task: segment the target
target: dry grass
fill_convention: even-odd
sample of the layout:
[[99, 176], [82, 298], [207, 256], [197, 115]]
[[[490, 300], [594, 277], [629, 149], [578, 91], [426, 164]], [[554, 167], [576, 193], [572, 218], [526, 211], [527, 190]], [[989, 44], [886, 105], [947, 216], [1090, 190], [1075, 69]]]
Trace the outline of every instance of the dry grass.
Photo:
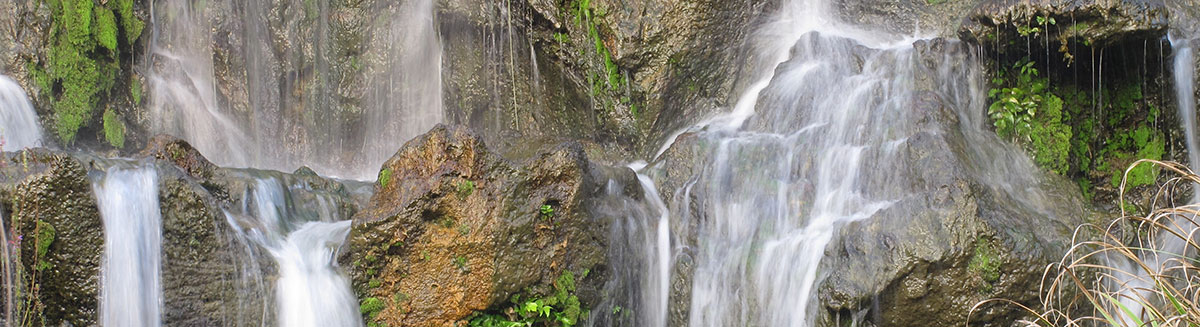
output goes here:
[[1180, 191], [1192, 189], [1194, 185], [1200, 185], [1200, 177], [1181, 164], [1151, 160], [1138, 160], [1125, 171], [1126, 178], [1131, 168], [1141, 164], [1156, 165], [1175, 176], [1162, 185], [1151, 200], [1144, 216], [1126, 210], [1124, 177], [1121, 186], [1121, 217], [1104, 224], [1090, 223], [1079, 226], [1072, 237], [1072, 245], [1060, 261], [1046, 266], [1040, 287], [1040, 310], [1005, 299], [991, 299], [975, 304], [971, 313], [988, 304], [1001, 303], [1014, 305], [1029, 313], [1031, 318], [1017, 322], [1022, 326], [1200, 326], [1200, 273], [1197, 269], [1199, 249], [1198, 239], [1200, 204], [1176, 205], [1175, 200]]

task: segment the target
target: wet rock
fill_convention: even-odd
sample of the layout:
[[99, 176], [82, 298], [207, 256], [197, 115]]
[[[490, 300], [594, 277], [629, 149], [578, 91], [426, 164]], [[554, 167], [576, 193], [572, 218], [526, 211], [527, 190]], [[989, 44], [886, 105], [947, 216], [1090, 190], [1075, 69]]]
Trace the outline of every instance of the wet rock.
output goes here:
[[1056, 176], [1047, 176], [1034, 190], [1012, 190], [1008, 184], [985, 177], [982, 171], [974, 171], [973, 147], [977, 147], [959, 126], [959, 122], [936, 95], [928, 93], [919, 96], [913, 108], [929, 115], [922, 133], [909, 137], [902, 149], [907, 167], [916, 171], [900, 174], [922, 177], [908, 182], [914, 191], [867, 220], [848, 223], [827, 249], [822, 271], [830, 271], [821, 285], [819, 293], [825, 324], [866, 313], [866, 320], [880, 326], [907, 325], [959, 325], [969, 321], [976, 326], [1006, 326], [1028, 314], [1016, 306], [997, 303], [984, 304], [972, 313], [973, 306], [986, 299], [1001, 298], [1036, 307], [1039, 285], [1046, 265], [1059, 260], [1069, 245], [1073, 228], [1084, 221], [1085, 210], [1081, 198], [1072, 184]]
[[959, 31], [962, 39], [1002, 52], [1013, 51], [1022, 52], [1028, 48], [1030, 37], [1042, 42], [1033, 42], [1039, 45], [1050, 40], [1057, 47], [1077, 47], [1080, 45], [1062, 45], [1074, 39], [1085, 46], [1100, 48], [1132, 41], [1154, 40], [1164, 35], [1168, 24], [1168, 11], [1162, 0], [1045, 0], [1035, 1], [987, 0], [978, 5]]
[[[371, 194], [358, 183], [332, 180], [312, 174], [295, 174], [215, 167], [185, 142], [168, 136], [158, 136], [141, 152], [146, 164], [153, 165], [157, 171], [160, 211], [162, 219], [162, 249], [163, 321], [165, 325], [242, 326], [269, 324], [275, 321], [273, 281], [277, 273], [274, 261], [264, 250], [250, 250], [257, 246], [238, 237], [225, 213], [243, 207], [248, 193], [259, 179], [270, 179], [295, 188], [286, 190], [290, 208], [322, 207], [345, 219], [352, 216]], [[45, 308], [34, 321], [44, 318], [47, 325], [93, 326], [98, 320], [99, 273], [104, 247], [104, 227], [92, 188], [91, 174], [102, 174], [108, 166], [127, 163], [80, 154], [69, 154], [42, 149], [3, 153], [0, 163], [0, 208], [5, 214], [5, 236], [20, 236], [22, 241], [10, 241], [21, 249], [19, 261], [26, 277], [32, 276], [32, 284], [25, 284], [24, 295], [36, 294], [35, 301]], [[39, 251], [39, 240], [47, 245]]]
[[20, 249], [19, 263], [25, 283], [21, 298], [44, 309], [39, 313], [46, 325], [66, 325], [87, 326], [96, 324], [98, 312], [99, 271], [104, 243], [103, 226], [92, 191], [86, 165], [70, 156], [41, 149], [3, 153], [0, 178], [0, 202], [10, 217], [4, 222], [8, 239]]
[[[446, 326], [466, 320], [473, 312], [505, 308], [511, 294], [548, 295], [555, 279], [569, 271], [582, 278], [576, 282], [581, 290], [594, 289], [604, 280], [600, 272], [605, 262], [605, 222], [588, 214], [588, 200], [603, 190], [578, 144], [566, 143], [517, 162], [504, 160], [474, 135], [461, 127], [440, 125], [428, 133], [409, 142], [384, 165], [379, 178], [378, 192], [354, 219], [348, 253], [340, 260], [349, 268], [368, 323], [383, 323], [393, 326]], [[579, 293], [582, 303], [597, 303], [598, 295]]]

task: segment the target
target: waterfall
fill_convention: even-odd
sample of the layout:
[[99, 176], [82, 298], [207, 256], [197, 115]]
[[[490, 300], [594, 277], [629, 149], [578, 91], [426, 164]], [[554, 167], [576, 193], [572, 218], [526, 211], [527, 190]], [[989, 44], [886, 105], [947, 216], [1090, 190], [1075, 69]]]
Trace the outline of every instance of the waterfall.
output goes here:
[[[151, 27], [146, 67], [152, 132], [172, 134], [188, 141], [217, 165], [290, 171], [305, 165], [324, 175], [365, 180], [375, 179], [378, 168], [401, 144], [443, 120], [441, 101], [441, 48], [431, 0], [415, 0], [378, 7], [369, 4], [298, 0], [262, 2], [159, 0], [151, 2]], [[333, 29], [330, 15], [338, 15], [339, 10], [379, 10], [383, 24], [347, 22], [368, 25], [363, 35], [345, 36]], [[355, 44], [351, 50], [334, 48], [342, 43]], [[340, 37], [362, 38], [354, 42], [338, 41]], [[370, 7], [330, 9], [334, 5]]]
[[161, 326], [162, 290], [161, 286], [162, 222], [158, 199], [158, 176], [154, 168], [148, 165], [133, 167], [119, 164], [108, 169], [103, 176], [93, 180], [93, 187], [104, 225], [105, 241], [101, 280], [100, 321], [102, 326]]
[[332, 200], [319, 196], [302, 204], [292, 198], [290, 189], [284, 187], [279, 178], [258, 178], [241, 212], [226, 211], [227, 220], [242, 238], [266, 250], [279, 266], [279, 276], [275, 284], [276, 315], [280, 326], [361, 326], [362, 322], [358, 309], [358, 302], [350, 288], [349, 281], [336, 266], [336, 254], [349, 234], [350, 220], [340, 220]]
[[[669, 154], [672, 147], [691, 147], [699, 151], [693, 179], [686, 182], [644, 179], [650, 184], [672, 182], [677, 202], [667, 215], [684, 226], [671, 226], [674, 254], [647, 256], [659, 262], [643, 265], [643, 274], [657, 276], [664, 265], [673, 275], [676, 260], [694, 260], [689, 298], [663, 301], [671, 306], [687, 306], [688, 326], [810, 326], [817, 323], [817, 288], [828, 273], [818, 270], [828, 248], [846, 225], [890, 211], [905, 210], [917, 204], [911, 194], [925, 191], [920, 181], [938, 177], [939, 172], [911, 167], [912, 142], [950, 134], [966, 138], [964, 151], [953, 156], [971, 177], [1035, 210], [1043, 210], [1045, 195], [1036, 189], [1037, 174], [1019, 173], [1038, 170], [1020, 150], [1003, 143], [987, 127], [982, 73], [969, 51], [950, 45], [939, 62], [922, 62], [916, 46], [924, 38], [868, 30], [836, 21], [825, 0], [799, 0], [784, 2], [773, 22], [764, 25], [752, 39], [755, 54], [745, 87], [728, 111], [671, 135], [653, 156], [656, 161], [638, 170], [642, 177], [655, 175], [680, 162]], [[919, 94], [934, 94], [951, 110], [949, 122], [930, 125], [941, 113], [916, 110]], [[644, 305], [639, 308], [645, 325], [662, 326], [661, 320], [653, 319], [678, 310]], [[642, 286], [640, 298], [667, 298], [669, 289]], [[648, 252], [662, 245], [645, 242]], [[676, 139], [691, 133], [687, 145]], [[659, 196], [648, 186], [646, 196]]]
[[42, 146], [41, 140], [42, 135], [35, 111], [26, 94], [19, 84], [7, 76], [0, 75], [0, 151], [13, 151], [25, 148]]

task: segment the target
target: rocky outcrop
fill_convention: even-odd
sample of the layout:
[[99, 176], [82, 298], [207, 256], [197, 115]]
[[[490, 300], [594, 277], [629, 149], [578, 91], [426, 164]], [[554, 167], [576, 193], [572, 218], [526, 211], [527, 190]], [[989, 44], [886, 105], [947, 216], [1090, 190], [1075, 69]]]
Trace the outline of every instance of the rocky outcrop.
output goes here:
[[[598, 285], [604, 281], [607, 222], [589, 214], [589, 199], [601, 193], [604, 179], [586, 158], [578, 144], [569, 143], [548, 149], [519, 162], [510, 162], [489, 149], [478, 137], [460, 127], [442, 125], [406, 144], [380, 171], [377, 193], [354, 219], [348, 253], [341, 259], [349, 268], [368, 323], [395, 326], [447, 326], [465, 321], [475, 312], [504, 309], [512, 295], [543, 296], [552, 294], [556, 279], [568, 273], [576, 276], [577, 294], [583, 305], [598, 303]], [[633, 178], [627, 169], [624, 178]]]
[[766, 8], [768, 1], [751, 0], [729, 1], [685, 0], [639, 1], [516, 1], [502, 5], [482, 5], [469, 1], [438, 1], [438, 19], [444, 47], [444, 103], [449, 121], [470, 126], [504, 152], [521, 151], [532, 141], [551, 145], [565, 139], [578, 140], [593, 153], [611, 162], [657, 145], [666, 134], [695, 122], [727, 105], [735, 88], [745, 50], [743, 41]]
[[[141, 153], [142, 163], [154, 166], [157, 172], [162, 225], [162, 247], [163, 323], [167, 325], [237, 326], [271, 324], [274, 320], [271, 282], [277, 274], [274, 261], [262, 251], [248, 250], [255, 246], [235, 233], [225, 212], [239, 212], [257, 181], [262, 179], [275, 180], [283, 185], [299, 187], [285, 189], [285, 196], [295, 202], [287, 207], [321, 206], [330, 208], [338, 217], [349, 218], [368, 197], [355, 182], [341, 182], [320, 177], [305, 169], [292, 174], [215, 167], [184, 141], [160, 135]], [[103, 174], [108, 165], [124, 164], [83, 154], [70, 154], [42, 149], [5, 153], [0, 168], [0, 205], [5, 215], [5, 233], [21, 239], [12, 243], [20, 249], [23, 285], [18, 298], [44, 310], [29, 312], [49, 325], [95, 325], [98, 317], [99, 272], [104, 244], [104, 228], [92, 189], [92, 175]]]
[[1036, 1], [990, 0], [979, 4], [962, 27], [960, 34], [963, 39], [1000, 52], [1028, 50], [1030, 43], [1025, 40], [1032, 36], [1041, 42], [1034, 42], [1037, 48], [1045, 47], [1044, 43], [1053, 43], [1056, 50], [1061, 47], [1063, 52], [1080, 51], [1075, 47], [1091, 47], [1102, 48], [1132, 41], [1153, 40], [1164, 35], [1168, 22], [1168, 9], [1162, 0], [1140, 0], [1126, 1], [1104, 0], [1042, 0]]

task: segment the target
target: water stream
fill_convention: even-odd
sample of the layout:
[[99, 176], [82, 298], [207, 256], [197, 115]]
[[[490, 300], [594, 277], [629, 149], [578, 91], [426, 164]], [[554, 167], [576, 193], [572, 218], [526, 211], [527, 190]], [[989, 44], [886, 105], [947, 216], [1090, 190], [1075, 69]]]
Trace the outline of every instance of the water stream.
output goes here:
[[319, 195], [298, 199], [293, 196], [293, 188], [306, 188], [302, 185], [284, 186], [284, 181], [274, 177], [259, 177], [240, 211], [226, 211], [226, 218], [241, 238], [267, 251], [278, 266], [279, 275], [274, 285], [275, 311], [279, 326], [361, 326], [362, 322], [358, 309], [358, 301], [351, 290], [349, 282], [336, 265], [336, 255], [349, 233], [350, 221], [338, 216], [333, 199]]
[[163, 303], [161, 277], [162, 239], [162, 219], [159, 207], [157, 173], [152, 166], [131, 166], [121, 163], [108, 169], [104, 175], [93, 181], [93, 187], [104, 225], [105, 239], [101, 275], [100, 323], [104, 326], [160, 326], [162, 322], [161, 308]]
[[6, 76], [0, 74], [0, 151], [14, 151], [24, 148], [41, 146], [42, 133], [33, 107], [27, 95], [18, 83]]
[[[655, 179], [652, 183], [675, 185], [674, 198], [685, 197], [670, 207], [670, 221], [695, 226], [668, 226], [671, 230], [672, 255], [646, 257], [669, 261], [643, 265], [647, 276], [674, 272], [671, 266], [683, 259], [695, 267], [691, 277], [690, 301], [663, 301], [671, 306], [689, 306], [683, 310], [654, 306], [638, 307], [645, 326], [663, 326], [668, 312], [686, 311], [689, 326], [810, 326], [816, 323], [816, 288], [827, 275], [818, 269], [829, 245], [845, 225], [873, 217], [899, 203], [913, 201], [923, 179], [936, 178], [936, 172], [910, 168], [912, 141], [949, 134], [966, 136], [968, 148], [956, 158], [972, 177], [1036, 210], [1045, 202], [1034, 186], [1038, 177], [1011, 173], [1038, 170], [1016, 149], [1003, 143], [988, 130], [982, 111], [986, 102], [980, 69], [969, 53], [951, 42], [935, 61], [943, 61], [928, 68], [916, 49], [921, 37], [871, 31], [836, 21], [826, 1], [786, 1], [774, 21], [765, 25], [753, 38], [757, 55], [749, 81], [729, 111], [672, 135], [654, 156], [657, 161], [638, 171], [645, 176], [661, 176], [664, 166], [679, 165], [678, 157], [670, 158], [671, 147], [699, 148], [698, 173], [685, 183]], [[918, 110], [917, 97], [932, 94], [951, 109], [950, 117]], [[641, 298], [664, 299], [673, 295], [665, 288], [643, 288]], [[930, 119], [953, 122], [929, 126]], [[690, 133], [687, 145], [677, 139]], [[657, 196], [652, 187], [647, 187], [647, 196]]]

